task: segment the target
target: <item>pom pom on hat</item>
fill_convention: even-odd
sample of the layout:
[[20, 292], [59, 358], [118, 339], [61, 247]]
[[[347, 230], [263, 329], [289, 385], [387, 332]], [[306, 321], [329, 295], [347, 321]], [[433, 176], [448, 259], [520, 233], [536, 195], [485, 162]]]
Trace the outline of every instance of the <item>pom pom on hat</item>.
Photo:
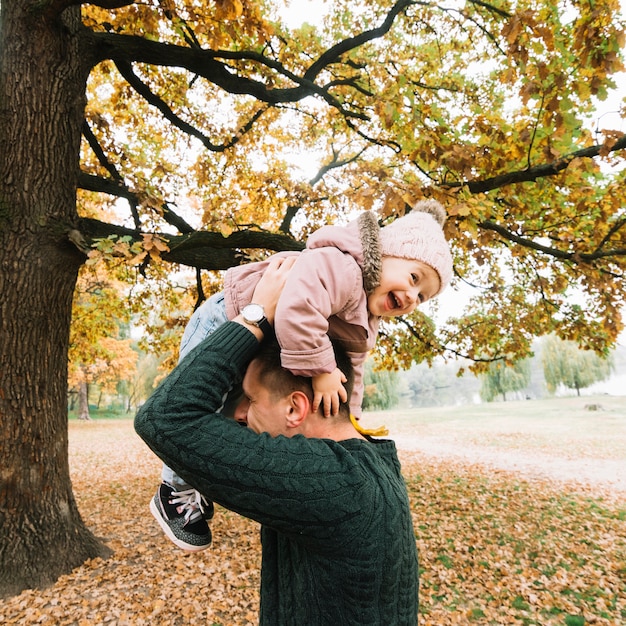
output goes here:
[[442, 228], [446, 218], [446, 214], [441, 204], [434, 200], [419, 201], [410, 212], [380, 230], [380, 237], [381, 249], [383, 256], [389, 256], [420, 261], [432, 267], [438, 273], [440, 280], [440, 286], [436, 296], [448, 285], [452, 276], [452, 256]]

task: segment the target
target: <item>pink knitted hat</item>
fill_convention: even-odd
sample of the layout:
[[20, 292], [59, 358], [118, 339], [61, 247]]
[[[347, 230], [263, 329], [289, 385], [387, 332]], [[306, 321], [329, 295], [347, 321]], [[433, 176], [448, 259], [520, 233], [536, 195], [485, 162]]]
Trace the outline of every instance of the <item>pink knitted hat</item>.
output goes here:
[[442, 292], [451, 280], [452, 274], [452, 256], [442, 228], [446, 217], [445, 210], [436, 200], [427, 200], [416, 203], [411, 212], [380, 229], [380, 239], [382, 255], [421, 261], [436, 270], [440, 279], [440, 287], [435, 296]]

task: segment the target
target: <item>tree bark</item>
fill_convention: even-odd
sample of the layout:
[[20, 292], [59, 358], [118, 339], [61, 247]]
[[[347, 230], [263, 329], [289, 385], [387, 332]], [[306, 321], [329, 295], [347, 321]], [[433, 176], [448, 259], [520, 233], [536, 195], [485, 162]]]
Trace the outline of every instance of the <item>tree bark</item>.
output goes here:
[[89, 393], [89, 384], [86, 382], [81, 382], [79, 388], [79, 407], [78, 418], [79, 420], [90, 421], [89, 405], [88, 401]]
[[67, 358], [72, 296], [82, 256], [63, 236], [68, 224], [76, 220], [76, 190], [81, 127], [85, 103], [85, 89], [89, 68], [87, 51], [81, 48], [80, 7], [69, 8], [59, 17], [45, 2], [3, 1], [0, 11], [0, 295], [0, 459], [0, 597], [17, 593], [23, 589], [48, 585], [86, 560], [109, 552], [89, 531], [80, 517], [71, 487], [68, 457], [67, 399]]

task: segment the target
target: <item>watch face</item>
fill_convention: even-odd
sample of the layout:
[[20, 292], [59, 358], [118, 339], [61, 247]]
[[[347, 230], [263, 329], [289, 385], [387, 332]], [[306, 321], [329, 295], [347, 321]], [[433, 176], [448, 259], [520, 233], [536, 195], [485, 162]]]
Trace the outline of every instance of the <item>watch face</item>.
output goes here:
[[263, 308], [259, 305], [255, 304], [249, 304], [242, 309], [242, 314], [245, 320], [251, 323], [258, 323], [264, 316], [264, 312]]

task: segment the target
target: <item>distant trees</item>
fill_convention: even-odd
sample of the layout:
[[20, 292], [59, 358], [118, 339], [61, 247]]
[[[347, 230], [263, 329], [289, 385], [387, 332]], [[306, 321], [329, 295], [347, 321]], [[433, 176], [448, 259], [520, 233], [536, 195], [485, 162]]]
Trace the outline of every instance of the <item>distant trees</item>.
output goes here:
[[608, 354], [604, 359], [592, 351], [580, 349], [574, 341], [564, 341], [553, 335], [549, 335], [545, 340], [542, 359], [545, 380], [549, 393], [554, 393], [560, 385], [576, 390], [580, 397], [580, 390], [590, 386], [594, 383], [608, 379], [613, 369], [613, 358]]
[[556, 392], [559, 386], [576, 390], [579, 396], [581, 390], [601, 381], [609, 379], [612, 375], [626, 372], [626, 346], [618, 346], [605, 358], [598, 357], [593, 351], [578, 349], [574, 342], [560, 341], [551, 335], [537, 340], [533, 345], [533, 356], [508, 366], [502, 361], [493, 362], [485, 374], [475, 375], [468, 371], [466, 362], [446, 363], [440, 360], [429, 363], [414, 364], [410, 369], [397, 372], [399, 404], [406, 408], [448, 406], [475, 403], [478, 397], [484, 402], [512, 399], [514, 391], [526, 397], [539, 398]]
[[[560, 386], [575, 390], [580, 397], [581, 390], [595, 383], [608, 379], [614, 369], [613, 357], [608, 353], [604, 358], [591, 350], [580, 349], [574, 341], [565, 341], [552, 334], [543, 338], [538, 346], [542, 356], [535, 360], [541, 362], [546, 387], [549, 393], [554, 394]], [[491, 401], [499, 396], [506, 401], [506, 393], [529, 388], [531, 379], [532, 359], [524, 359], [508, 365], [503, 361], [492, 362], [486, 373], [480, 375], [481, 384], [480, 395], [482, 400]]]
[[126, 399], [126, 412], [129, 413], [142, 404], [144, 400], [149, 397], [164, 374], [160, 369], [160, 365], [162, 361], [152, 354], [141, 354], [138, 361], [135, 376], [131, 379], [120, 381], [117, 386], [118, 394], [122, 396]]
[[89, 420], [89, 387], [97, 384], [101, 390], [114, 392], [120, 382], [133, 381], [136, 376], [139, 354], [132, 347], [128, 332], [130, 316], [122, 287], [102, 269], [98, 271], [85, 268], [80, 273], [74, 297], [70, 341], [68, 375], [68, 389], [78, 395], [78, 419]]
[[530, 368], [531, 359], [523, 359], [510, 364], [502, 360], [491, 363], [487, 371], [480, 375], [481, 383], [480, 391], [479, 391], [481, 399], [488, 402], [493, 400], [500, 395], [502, 400], [506, 401], [506, 393], [522, 390], [527, 387], [530, 382], [531, 366]]
[[[467, 363], [459, 364], [458, 362], [444, 363], [438, 361], [431, 364], [421, 363], [413, 365], [410, 369], [399, 374], [402, 391], [410, 407], [421, 407], [444, 406], [467, 404], [475, 402], [478, 392], [478, 382], [476, 376], [466, 370]], [[467, 372], [461, 376], [461, 370]]]
[[394, 407], [398, 403], [399, 397], [399, 380], [397, 371], [379, 370], [374, 369], [373, 360], [369, 360], [365, 362], [364, 383], [365, 386], [362, 407], [365, 410], [383, 410]]

